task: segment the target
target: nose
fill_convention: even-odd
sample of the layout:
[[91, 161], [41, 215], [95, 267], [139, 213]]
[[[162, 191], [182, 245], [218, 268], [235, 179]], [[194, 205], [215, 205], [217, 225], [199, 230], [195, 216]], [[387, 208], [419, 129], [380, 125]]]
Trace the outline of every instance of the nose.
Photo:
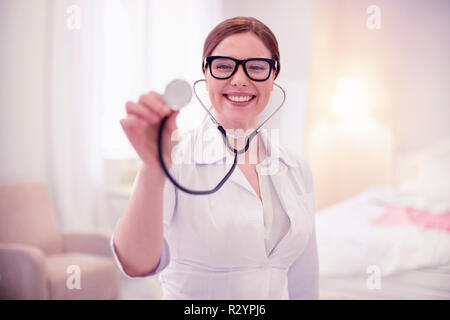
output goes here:
[[249, 80], [244, 70], [244, 66], [243, 65], [239, 65], [238, 68], [235, 73], [231, 78], [231, 85], [239, 87], [240, 86], [244, 86], [244, 87], [249, 85]]

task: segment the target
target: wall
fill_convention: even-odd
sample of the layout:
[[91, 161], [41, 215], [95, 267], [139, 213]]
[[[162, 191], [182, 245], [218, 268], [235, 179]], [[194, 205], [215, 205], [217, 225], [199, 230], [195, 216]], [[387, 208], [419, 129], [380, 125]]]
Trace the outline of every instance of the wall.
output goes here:
[[389, 83], [391, 87], [392, 107], [395, 111], [396, 148], [400, 151], [411, 151], [425, 148], [435, 141], [450, 136], [450, 38], [448, 34], [450, 27], [450, 2], [446, 0], [438, 0], [426, 1], [414, 0], [412, 1], [403, 1], [383, 2], [383, 8], [386, 4], [385, 23], [386, 35], [390, 45]]
[[[312, 28], [310, 89], [308, 99], [307, 155], [311, 162], [316, 185], [317, 206], [319, 210], [349, 197], [375, 185], [394, 186], [394, 164], [398, 153], [425, 147], [450, 133], [449, 113], [450, 95], [448, 76], [450, 69], [450, 41], [444, 30], [450, 30], [450, 3], [444, 0], [424, 1], [389, 1], [385, 0], [371, 1], [359, 1], [345, 0], [331, 1], [319, 0], [313, 2], [313, 21]], [[333, 96], [340, 77], [358, 77], [367, 85], [369, 118], [375, 126], [362, 126], [352, 132], [347, 124], [343, 125], [333, 117]], [[370, 15], [366, 11], [370, 5], [376, 5], [380, 9], [381, 29], [369, 29], [366, 24]], [[347, 130], [344, 135], [339, 128]]]
[[[281, 72], [276, 82], [283, 86], [287, 94], [285, 106], [264, 126], [267, 128], [283, 129], [279, 131], [280, 143], [301, 155], [305, 156], [305, 134], [306, 119], [305, 115], [306, 109], [306, 96], [308, 87], [310, 30], [312, 1], [308, 0], [288, 0], [276, 2], [265, 0], [249, 0], [245, 1], [233, 0], [222, 0], [222, 19], [238, 16], [251, 16], [257, 18], [269, 27], [278, 39], [281, 63]], [[274, 95], [261, 118], [265, 119], [279, 104], [281, 96], [275, 88]]]

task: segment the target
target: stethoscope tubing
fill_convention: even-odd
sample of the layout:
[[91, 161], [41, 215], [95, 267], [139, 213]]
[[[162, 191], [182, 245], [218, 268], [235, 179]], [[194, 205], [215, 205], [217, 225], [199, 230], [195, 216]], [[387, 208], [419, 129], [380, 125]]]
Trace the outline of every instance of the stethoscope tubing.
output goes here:
[[218, 184], [217, 186], [209, 190], [191, 190], [181, 185], [173, 178], [164, 162], [162, 146], [163, 144], [163, 133], [166, 122], [169, 116], [163, 117], [160, 126], [158, 134], [158, 156], [161, 167], [169, 180], [180, 190], [186, 193], [194, 195], [208, 195], [217, 192], [224, 184], [235, 170], [237, 163], [238, 155], [247, 151], [249, 147], [251, 140], [259, 133], [259, 129], [283, 106], [286, 98], [286, 93], [282, 87], [275, 83], [273, 84], [276, 86], [283, 92], [283, 100], [279, 107], [248, 136], [245, 147], [239, 150], [238, 150], [231, 146], [227, 136], [226, 131], [214, 117], [209, 110], [203, 103], [197, 94], [196, 89], [196, 85], [200, 82], [204, 82], [204, 79], [199, 79], [193, 85], [193, 90], [196, 97], [206, 111], [221, 133], [225, 140], [228, 148], [234, 153], [234, 159], [232, 167], [225, 176]]
[[[196, 85], [201, 82], [206, 82], [206, 80], [204, 79], [200, 79], [196, 81], [195, 81], [193, 85], [193, 90], [195, 95], [197, 99], [205, 110], [209, 115], [211, 119], [215, 124], [216, 126], [221, 127], [220, 123], [218, 122], [208, 108], [207, 108], [198, 95], [196, 89]], [[286, 93], [284, 89], [279, 85], [274, 82], [273, 84], [281, 90], [283, 94], [283, 100], [277, 109], [268, 117], [253, 131], [255, 132], [259, 131], [259, 130], [268, 120], [272, 118], [275, 113], [284, 105], [286, 98]], [[250, 136], [255, 133], [252, 133]]]
[[[218, 191], [224, 184], [235, 170], [237, 164], [238, 152], [235, 148], [234, 150], [234, 159], [233, 164], [231, 168], [225, 176], [218, 184], [217, 186], [210, 190], [192, 190], [185, 187], [179, 184], [172, 176], [166, 166], [163, 158], [162, 141], [164, 127], [167, 120], [169, 116], [166, 116], [162, 119], [158, 134], [158, 156], [160, 164], [164, 172], [168, 178], [177, 188], [186, 193], [194, 195], [206, 195], [214, 193]], [[249, 145], [249, 139], [246, 144]]]

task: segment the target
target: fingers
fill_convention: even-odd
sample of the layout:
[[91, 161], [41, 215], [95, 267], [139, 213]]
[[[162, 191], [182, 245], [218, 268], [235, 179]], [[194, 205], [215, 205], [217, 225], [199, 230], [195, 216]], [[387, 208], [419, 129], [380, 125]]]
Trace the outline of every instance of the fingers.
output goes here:
[[136, 103], [129, 101], [126, 104], [126, 111], [128, 115], [134, 115], [147, 121], [148, 123], [153, 124], [159, 123], [161, 119], [160, 115], [152, 111], [150, 108], [146, 107], [139, 103]]
[[120, 123], [124, 131], [127, 132], [134, 129], [143, 129], [147, 126], [147, 122], [141, 118], [135, 115], [131, 114], [130, 114], [124, 119], [120, 119]]
[[128, 130], [132, 130], [135, 128], [143, 128], [149, 124], [152, 125], [160, 124], [162, 118], [169, 115], [169, 117], [166, 125], [170, 132], [176, 129], [176, 117], [180, 111], [174, 111], [169, 108], [164, 101], [162, 96], [154, 91], [149, 93], [141, 96], [139, 102], [127, 101], [126, 106], [127, 118], [120, 121], [123, 128], [127, 127]]
[[167, 106], [162, 96], [155, 92], [153, 91], [149, 93], [142, 95], [139, 99], [139, 103], [149, 108], [154, 112], [158, 114], [162, 117], [167, 116], [171, 113], [172, 110]]

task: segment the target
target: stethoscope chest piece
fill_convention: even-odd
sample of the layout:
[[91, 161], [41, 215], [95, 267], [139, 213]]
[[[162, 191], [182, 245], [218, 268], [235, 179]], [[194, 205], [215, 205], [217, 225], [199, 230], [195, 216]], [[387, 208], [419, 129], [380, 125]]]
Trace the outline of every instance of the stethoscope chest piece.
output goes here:
[[192, 92], [190, 84], [186, 81], [177, 79], [172, 81], [166, 86], [165, 91], [163, 96], [164, 100], [169, 107], [174, 110], [179, 110], [185, 106], [189, 103], [192, 97]]

